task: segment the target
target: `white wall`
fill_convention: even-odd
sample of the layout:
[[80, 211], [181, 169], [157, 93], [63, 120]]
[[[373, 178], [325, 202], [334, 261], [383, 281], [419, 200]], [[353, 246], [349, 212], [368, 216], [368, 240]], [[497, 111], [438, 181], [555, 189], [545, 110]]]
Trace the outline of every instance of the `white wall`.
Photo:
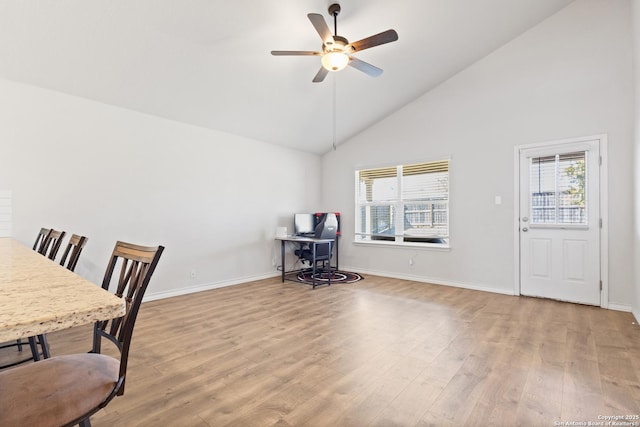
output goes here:
[[[614, 305], [630, 308], [633, 294], [633, 239], [629, 231], [633, 223], [632, 180], [633, 99], [630, 4], [627, 0], [579, 0], [381, 122], [342, 145], [323, 158], [324, 191], [322, 203], [342, 212], [341, 264], [354, 270], [510, 293], [514, 292], [514, 146], [598, 134], [607, 134], [609, 146], [609, 301]], [[352, 244], [354, 207], [353, 171], [360, 167], [445, 158], [451, 156], [451, 251], [372, 247]], [[494, 205], [495, 195], [502, 196], [503, 205]]]
[[634, 112], [634, 162], [635, 166], [634, 173], [634, 194], [635, 198], [634, 211], [634, 226], [633, 230], [634, 252], [632, 262], [635, 267], [634, 293], [633, 312], [637, 321], [640, 322], [640, 262], [638, 262], [640, 255], [640, 168], [636, 165], [640, 165], [640, 57], [640, 0], [632, 0], [632, 7], [634, 66], [635, 99]]
[[[13, 237], [31, 246], [40, 227], [50, 227], [88, 236], [89, 240], [76, 271], [96, 283], [100, 283], [110, 253], [117, 239], [147, 245], [163, 244], [166, 248], [147, 295], [152, 298], [250, 280], [276, 274], [273, 261], [279, 262], [279, 246], [274, 244], [275, 227], [291, 224], [292, 212], [316, 210], [320, 189], [320, 157], [252, 140], [179, 123], [0, 79], [0, 190], [11, 190], [13, 197]], [[189, 276], [193, 268], [196, 278]]]
[[12, 198], [11, 191], [5, 190], [0, 189], [0, 237], [10, 237], [12, 234]]

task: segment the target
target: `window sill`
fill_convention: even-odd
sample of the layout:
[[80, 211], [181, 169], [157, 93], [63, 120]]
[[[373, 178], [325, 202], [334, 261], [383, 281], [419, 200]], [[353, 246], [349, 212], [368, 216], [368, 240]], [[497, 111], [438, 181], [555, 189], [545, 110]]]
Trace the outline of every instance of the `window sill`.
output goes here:
[[448, 251], [452, 249], [449, 243], [445, 244], [439, 243], [426, 243], [404, 242], [400, 243], [391, 241], [358, 241], [354, 240], [353, 243], [354, 245], [363, 246], [373, 246], [395, 248], [405, 248], [433, 250], [444, 251]]

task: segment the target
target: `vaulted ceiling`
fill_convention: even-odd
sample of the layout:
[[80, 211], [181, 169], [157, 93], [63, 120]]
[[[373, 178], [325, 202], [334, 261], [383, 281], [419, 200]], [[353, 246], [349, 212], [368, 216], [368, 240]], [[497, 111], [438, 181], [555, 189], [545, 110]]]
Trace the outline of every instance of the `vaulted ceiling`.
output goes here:
[[573, 0], [342, 0], [337, 32], [352, 42], [391, 28], [398, 32], [399, 41], [362, 51], [355, 56], [385, 70], [381, 76], [374, 79], [351, 67], [337, 73], [330, 73], [323, 83], [311, 83], [321, 64], [318, 56], [272, 57], [270, 50], [320, 50], [322, 41], [306, 16], [310, 12], [323, 14], [333, 31], [333, 22], [326, 9], [336, 1], [317, 0], [134, 0], [0, 0], [0, 77], [166, 118], [315, 153], [325, 152], [387, 116], [568, 5]]

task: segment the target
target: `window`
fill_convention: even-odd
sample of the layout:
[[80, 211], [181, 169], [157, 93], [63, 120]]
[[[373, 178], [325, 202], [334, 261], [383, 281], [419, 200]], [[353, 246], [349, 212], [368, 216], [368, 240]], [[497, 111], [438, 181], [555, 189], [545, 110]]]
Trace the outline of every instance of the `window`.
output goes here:
[[530, 190], [531, 224], [548, 225], [587, 225], [587, 216], [585, 198], [586, 191], [585, 166], [586, 152], [574, 152], [576, 153], [560, 154], [552, 156], [536, 157], [530, 159]]
[[390, 242], [397, 244], [447, 245], [449, 240], [449, 160], [431, 162], [356, 171], [356, 242]]

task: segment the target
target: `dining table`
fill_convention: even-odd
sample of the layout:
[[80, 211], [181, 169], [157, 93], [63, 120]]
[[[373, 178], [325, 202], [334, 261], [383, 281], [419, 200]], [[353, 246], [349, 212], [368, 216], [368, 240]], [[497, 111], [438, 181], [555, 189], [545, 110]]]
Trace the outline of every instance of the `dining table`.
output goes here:
[[126, 306], [124, 300], [33, 250], [11, 237], [1, 237], [0, 242], [0, 342], [4, 342], [48, 333], [76, 326], [119, 317], [125, 314]]

